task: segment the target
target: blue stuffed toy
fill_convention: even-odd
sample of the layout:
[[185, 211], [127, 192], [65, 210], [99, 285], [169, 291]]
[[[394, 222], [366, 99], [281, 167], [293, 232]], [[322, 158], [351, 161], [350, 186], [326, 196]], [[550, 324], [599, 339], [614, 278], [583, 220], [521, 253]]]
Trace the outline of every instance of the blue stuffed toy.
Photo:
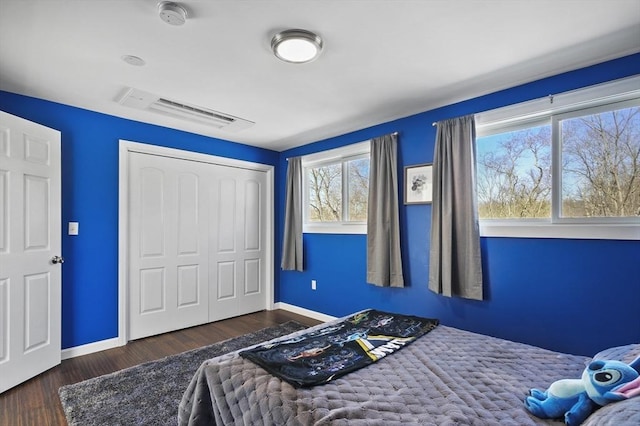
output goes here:
[[528, 396], [525, 400], [525, 406], [531, 413], [540, 418], [547, 418], [551, 419], [564, 417], [565, 423], [570, 426], [580, 425], [598, 406], [603, 406], [610, 403], [623, 400], [640, 394], [640, 356], [628, 365], [620, 361], [602, 360], [592, 361], [583, 372], [581, 379], [563, 379], [552, 383], [546, 391], [531, 389]]

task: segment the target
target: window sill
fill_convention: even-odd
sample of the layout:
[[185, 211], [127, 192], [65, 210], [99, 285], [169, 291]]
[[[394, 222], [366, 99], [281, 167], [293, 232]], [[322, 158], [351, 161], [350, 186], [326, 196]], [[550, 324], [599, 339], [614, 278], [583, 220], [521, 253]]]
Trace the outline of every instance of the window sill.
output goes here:
[[336, 234], [367, 234], [367, 227], [366, 223], [362, 223], [352, 224], [346, 223], [336, 224], [325, 223], [321, 224], [303, 224], [303, 233], [313, 233]]
[[480, 237], [504, 237], [537, 238], [580, 239], [636, 240], [640, 240], [640, 224], [558, 224], [529, 222], [525, 223], [492, 223], [485, 221], [480, 221]]

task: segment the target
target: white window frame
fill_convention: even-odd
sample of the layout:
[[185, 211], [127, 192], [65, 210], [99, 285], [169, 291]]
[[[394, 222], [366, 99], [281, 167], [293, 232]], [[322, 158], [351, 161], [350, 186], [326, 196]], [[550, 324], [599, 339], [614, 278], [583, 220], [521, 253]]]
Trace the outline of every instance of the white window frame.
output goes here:
[[307, 169], [313, 167], [317, 167], [331, 164], [342, 163], [343, 185], [342, 183], [343, 199], [343, 217], [347, 213], [344, 206], [344, 200], [348, 200], [348, 194], [344, 194], [348, 187], [344, 180], [344, 176], [349, 176], [346, 173], [346, 162], [361, 158], [368, 158], [370, 155], [370, 140], [356, 143], [342, 147], [307, 155], [302, 157], [303, 181], [303, 233], [351, 234], [367, 234], [367, 226], [366, 222], [339, 221], [333, 222], [308, 222], [309, 185]]
[[640, 101], [640, 75], [611, 82], [507, 107], [476, 114], [477, 138], [508, 131], [517, 128], [530, 127], [551, 122], [552, 133], [552, 210], [550, 219], [480, 219], [480, 236], [503, 237], [636, 240], [640, 240], [640, 218], [564, 218], [560, 216], [561, 196], [561, 148], [558, 131], [561, 120], [578, 116], [593, 114], [607, 110], [623, 108], [637, 105]]

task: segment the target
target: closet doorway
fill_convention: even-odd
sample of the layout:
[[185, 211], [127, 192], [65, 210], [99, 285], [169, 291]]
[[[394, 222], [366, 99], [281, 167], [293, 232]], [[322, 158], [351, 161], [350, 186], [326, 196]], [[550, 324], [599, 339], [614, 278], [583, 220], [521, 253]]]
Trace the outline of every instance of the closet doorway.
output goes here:
[[[272, 211], [273, 171], [270, 166], [129, 142], [121, 141], [121, 188], [125, 188], [126, 196], [121, 195], [121, 229], [126, 228], [126, 248], [121, 238], [120, 256], [125, 258], [126, 265], [120, 265], [120, 308], [120, 335], [127, 341], [271, 308], [272, 303], [273, 259]], [[122, 224], [123, 207], [126, 224]]]

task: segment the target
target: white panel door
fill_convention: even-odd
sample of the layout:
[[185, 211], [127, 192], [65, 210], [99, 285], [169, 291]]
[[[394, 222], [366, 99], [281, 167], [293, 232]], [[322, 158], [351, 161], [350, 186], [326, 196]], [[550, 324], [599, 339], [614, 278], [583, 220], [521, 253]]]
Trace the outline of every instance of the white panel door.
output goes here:
[[213, 321], [258, 311], [266, 308], [266, 211], [266, 172], [219, 166], [214, 169], [211, 191], [211, 214], [210, 269], [209, 320]]
[[130, 153], [129, 209], [130, 226], [129, 287], [129, 339], [135, 339], [208, 322], [208, 261], [207, 184], [207, 167], [201, 163], [140, 153]]
[[60, 132], [0, 111], [0, 393], [60, 363], [61, 357], [61, 266], [58, 259], [61, 253], [60, 176]]

